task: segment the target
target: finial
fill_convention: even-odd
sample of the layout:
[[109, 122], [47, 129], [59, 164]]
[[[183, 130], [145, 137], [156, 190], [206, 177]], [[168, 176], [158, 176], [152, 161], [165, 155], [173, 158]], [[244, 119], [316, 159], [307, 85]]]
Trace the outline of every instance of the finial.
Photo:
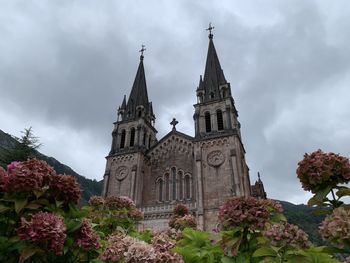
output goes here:
[[141, 47], [142, 47], [141, 50], [138, 51], [141, 53], [140, 60], [143, 60], [144, 57], [143, 54], [146, 49], [145, 50], [145, 45], [142, 44]]
[[260, 174], [260, 172], [258, 172], [258, 180], [261, 181]]
[[211, 23], [210, 21], [209, 26], [206, 30], [209, 31], [209, 38], [212, 39], [213, 37], [212, 31], [215, 27], [212, 26]]
[[178, 124], [178, 120], [177, 122], [176, 118], [173, 118], [172, 122], [170, 123], [173, 127], [172, 130], [175, 131], [176, 129], [176, 127], [174, 127]]

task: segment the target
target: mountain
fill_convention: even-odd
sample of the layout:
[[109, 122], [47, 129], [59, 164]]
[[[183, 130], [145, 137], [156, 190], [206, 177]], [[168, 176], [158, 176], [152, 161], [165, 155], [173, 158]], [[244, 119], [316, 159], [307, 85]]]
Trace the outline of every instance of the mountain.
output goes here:
[[[82, 194], [80, 202], [80, 205], [86, 205], [91, 195], [100, 195], [102, 191], [103, 181], [98, 181], [89, 179], [77, 173], [67, 165], [63, 164], [54, 158], [45, 155], [37, 151], [35, 153], [36, 158], [46, 161], [49, 165], [53, 167], [58, 174], [65, 174], [74, 176], [77, 180], [82, 190]], [[16, 145], [18, 143], [17, 140], [10, 135], [0, 130], [0, 152], [9, 149], [13, 149]]]
[[279, 201], [282, 205], [284, 209], [284, 214], [287, 218], [289, 223], [294, 224], [298, 226], [308, 234], [311, 242], [316, 245], [325, 245], [325, 241], [323, 241], [318, 231], [318, 227], [323, 220], [325, 216], [319, 216], [314, 214], [316, 209], [317, 208], [310, 208], [309, 206], [302, 204], [297, 205], [284, 201]]

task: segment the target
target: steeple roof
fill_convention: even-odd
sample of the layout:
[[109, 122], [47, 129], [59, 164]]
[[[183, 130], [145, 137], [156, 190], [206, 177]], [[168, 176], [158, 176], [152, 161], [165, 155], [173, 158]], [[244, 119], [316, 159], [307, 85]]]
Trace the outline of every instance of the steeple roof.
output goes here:
[[143, 62], [143, 55], [141, 55], [140, 58], [140, 62], [138, 68], [132, 88], [127, 104], [127, 112], [129, 112], [133, 115], [136, 111], [136, 107], [139, 106], [143, 106], [145, 110], [148, 110], [149, 104], [147, 89], [146, 81]]
[[[219, 61], [213, 41], [213, 36], [210, 32], [209, 37], [209, 44], [206, 63], [204, 76], [203, 81], [203, 88], [205, 91], [205, 95], [206, 99], [215, 99], [219, 98], [219, 86], [223, 84], [227, 84], [224, 74]], [[214, 98], [210, 95], [213, 93], [214, 94]]]

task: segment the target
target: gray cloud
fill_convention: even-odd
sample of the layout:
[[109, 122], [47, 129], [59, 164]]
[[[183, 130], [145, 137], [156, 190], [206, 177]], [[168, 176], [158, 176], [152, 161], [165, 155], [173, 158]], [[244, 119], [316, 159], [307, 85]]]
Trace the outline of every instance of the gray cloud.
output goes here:
[[350, 74], [349, 42], [348, 29], [350, 25], [349, 10], [346, 1], [339, 1], [335, 4], [324, 1], [275, 1], [271, 0], [240, 3], [207, 1], [132, 1], [105, 2], [95, 1], [10, 1], [1, 1], [0, 20], [0, 33], [2, 37], [0, 44], [0, 105], [1, 129], [15, 134], [24, 127], [33, 125], [44, 144], [43, 151], [67, 163], [80, 172], [91, 178], [101, 179], [105, 162], [103, 156], [108, 153], [111, 137], [112, 123], [115, 119], [115, 111], [121, 102], [124, 94], [129, 95], [139, 60], [138, 50], [142, 43], [146, 44], [145, 67], [149, 96], [154, 106], [160, 138], [170, 130], [169, 122], [173, 116], [180, 120], [179, 129], [193, 135], [192, 113], [196, 86], [204, 68], [208, 42], [205, 27], [211, 21], [215, 26], [214, 42], [226, 77], [230, 82], [242, 124], [242, 133], [253, 182], [257, 170], [261, 171], [269, 197], [305, 203], [306, 197], [295, 176], [296, 165], [304, 153], [320, 148], [350, 156], [350, 151], [346, 146], [350, 138], [349, 110], [348, 106]]

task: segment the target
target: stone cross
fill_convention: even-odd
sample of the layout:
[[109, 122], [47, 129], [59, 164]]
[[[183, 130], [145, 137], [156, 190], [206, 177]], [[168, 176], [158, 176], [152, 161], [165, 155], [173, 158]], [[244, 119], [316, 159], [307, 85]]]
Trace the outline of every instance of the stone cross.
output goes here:
[[145, 50], [145, 45], [142, 44], [141, 48], [142, 46], [141, 50], [138, 51], [141, 52], [141, 56], [143, 57], [143, 54], [146, 49]]
[[212, 31], [215, 27], [212, 26], [211, 23], [210, 21], [209, 26], [206, 30], [209, 31], [209, 35], [211, 36], [212, 35]]
[[176, 118], [173, 118], [172, 122], [170, 123], [173, 127], [172, 130], [176, 130], [176, 127], [174, 127], [178, 124], [178, 120], [177, 122]]

